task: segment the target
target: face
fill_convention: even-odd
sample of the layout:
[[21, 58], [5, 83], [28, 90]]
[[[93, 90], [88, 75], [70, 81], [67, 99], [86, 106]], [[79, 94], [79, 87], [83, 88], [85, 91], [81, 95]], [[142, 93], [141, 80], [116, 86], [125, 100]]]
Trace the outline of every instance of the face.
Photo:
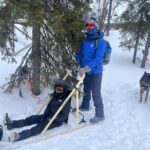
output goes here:
[[55, 90], [56, 93], [60, 93], [59, 94], [64, 92], [64, 90], [62, 86], [57, 86]]
[[95, 26], [93, 22], [88, 22], [86, 25], [87, 30], [91, 30], [94, 29]]

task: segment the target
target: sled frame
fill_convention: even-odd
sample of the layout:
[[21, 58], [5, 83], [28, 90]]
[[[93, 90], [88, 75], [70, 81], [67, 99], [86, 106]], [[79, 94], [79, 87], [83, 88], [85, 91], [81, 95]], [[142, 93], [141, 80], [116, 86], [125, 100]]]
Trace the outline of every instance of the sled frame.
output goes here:
[[[50, 119], [48, 123], [45, 127], [41, 133], [43, 136], [47, 130], [56, 118], [60, 112], [63, 108], [73, 95], [76, 91], [76, 88], [78, 88], [83, 81], [85, 77], [85, 74], [84, 74], [76, 85], [75, 87], [77, 87], [72, 89], [74, 90], [71, 91], [71, 92], [62, 104], [51, 119]], [[77, 109], [79, 109], [78, 107]], [[78, 110], [77, 112], [79, 112]]]

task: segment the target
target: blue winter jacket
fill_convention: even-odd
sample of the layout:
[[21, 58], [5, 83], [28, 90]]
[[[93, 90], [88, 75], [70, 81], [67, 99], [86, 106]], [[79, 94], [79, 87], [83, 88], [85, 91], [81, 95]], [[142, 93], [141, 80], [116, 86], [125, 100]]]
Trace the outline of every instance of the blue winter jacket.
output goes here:
[[[103, 38], [103, 33], [98, 30], [96, 28], [92, 30], [87, 32], [87, 38], [82, 42], [80, 50], [76, 57], [76, 60], [79, 62], [81, 67], [89, 66], [91, 70], [89, 73], [90, 74], [102, 73], [103, 69], [103, 62], [104, 54], [106, 50], [106, 42]], [[97, 49], [95, 49], [96, 47], [96, 40], [99, 39], [98, 46], [97, 44]]]

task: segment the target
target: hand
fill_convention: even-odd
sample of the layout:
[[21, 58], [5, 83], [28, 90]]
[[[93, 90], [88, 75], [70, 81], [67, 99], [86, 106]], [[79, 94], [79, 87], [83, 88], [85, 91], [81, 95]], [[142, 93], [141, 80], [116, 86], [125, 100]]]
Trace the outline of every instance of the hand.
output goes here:
[[90, 71], [91, 69], [90, 70], [89, 66], [85, 66], [84, 68], [80, 68], [79, 71], [79, 75], [82, 76], [84, 76], [82, 75]]

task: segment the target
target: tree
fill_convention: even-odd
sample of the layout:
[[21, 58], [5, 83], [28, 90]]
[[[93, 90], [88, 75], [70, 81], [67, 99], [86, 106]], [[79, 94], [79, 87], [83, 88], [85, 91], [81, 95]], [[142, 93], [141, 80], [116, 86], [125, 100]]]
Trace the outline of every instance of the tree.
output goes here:
[[149, 54], [150, 48], [150, 30], [147, 35], [147, 38], [144, 52], [143, 57], [141, 64], [141, 68], [145, 68], [145, 66], [148, 54]]
[[39, 95], [40, 93], [40, 76], [41, 60], [41, 56], [40, 52], [41, 54], [40, 39], [40, 26], [36, 25], [34, 27], [33, 25], [32, 39], [33, 43], [32, 41], [32, 51], [31, 55], [32, 65], [32, 76], [31, 89], [33, 94], [35, 95]]
[[100, 29], [104, 29], [104, 26], [106, 18], [108, 13], [108, 9], [109, 1], [107, 0], [97, 0], [97, 5], [98, 3], [97, 7], [98, 6], [97, 10], [98, 18]]
[[96, 3], [98, 5], [95, 5], [93, 10], [96, 14], [97, 12], [99, 24], [100, 29], [105, 30], [108, 32], [108, 31], [112, 17], [113, 16], [116, 9], [119, 4], [119, 0], [97, 0]]
[[[32, 78], [31, 87], [32, 93], [36, 95], [40, 94], [40, 80], [37, 81], [37, 79], [40, 79], [40, 45], [40, 27], [37, 26], [42, 23], [41, 18], [43, 12], [44, 12], [41, 6], [44, 4], [39, 1], [30, 1], [27, 0], [23, 1], [15, 1], [7, 0], [9, 1], [5, 1], [5, 5], [4, 8], [10, 10], [10, 20], [6, 20], [5, 25], [7, 26], [8, 21], [11, 21], [12, 26], [13, 25], [15, 24], [15, 21], [20, 18], [24, 18], [28, 20], [28, 24], [27, 23], [26, 28], [28, 25], [34, 27], [33, 28], [33, 32], [32, 45], [32, 57], [30, 57], [32, 60]], [[10, 38], [10, 43], [13, 43], [13, 48], [11, 45], [11, 49], [5, 48], [4, 51], [6, 51], [10, 50], [14, 52], [14, 38]], [[9, 28], [12, 33], [13, 33], [13, 37], [15, 37], [14, 28], [14, 26], [11, 28]], [[18, 70], [19, 73], [22, 67], [20, 66]], [[7, 33], [6, 30], [1, 31], [5, 33]], [[7, 39], [8, 41], [7, 37], [5, 43], [7, 46]], [[19, 82], [18, 80], [19, 84], [21, 84], [20, 80]], [[5, 13], [3, 10], [1, 11]], [[14, 83], [10, 86], [14, 85]], [[18, 79], [23, 79], [21, 78], [20, 78]], [[16, 81], [15, 79], [14, 81]], [[13, 77], [14, 79], [14, 76]]]
[[148, 31], [149, 21], [148, 21], [146, 16], [148, 15], [150, 9], [146, 9], [149, 7], [150, 3], [148, 0], [133, 0], [135, 1], [130, 1], [128, 2], [128, 6], [126, 10], [125, 10], [121, 16], [122, 28], [122, 32], [121, 30], [122, 36], [122, 40], [120, 44], [121, 47], [125, 47], [129, 49], [130, 49], [134, 48], [134, 52], [132, 62], [134, 63], [136, 62], [136, 58], [138, 47], [143, 44], [143, 40]]
[[112, 5], [113, 0], [110, 0], [109, 7], [108, 15], [108, 19], [106, 31], [107, 31], [106, 34], [108, 36], [109, 36], [110, 24], [111, 17]]
[[[44, 85], [46, 84], [48, 85], [53, 83], [55, 79], [59, 79], [66, 73], [65, 68], [70, 69], [75, 73], [76, 68], [75, 61], [75, 54], [79, 49], [81, 41], [84, 35], [80, 32], [83, 28], [83, 17], [84, 19], [83, 13], [88, 9], [88, 3], [83, 1], [77, 0], [58, 1], [44, 0], [32, 1], [26, 0], [22, 1], [14, 0], [16, 1], [5, 0], [5, 7], [8, 7], [11, 11], [11, 15], [10, 20], [13, 15], [13, 23], [18, 19], [26, 19], [28, 23], [23, 24], [24, 28], [29, 26], [33, 28], [33, 44], [25, 56], [19, 67], [20, 68], [26, 64], [28, 65], [31, 70], [32, 76], [38, 78], [39, 77], [35, 76], [40, 74], [40, 82]], [[17, 84], [15, 79], [18, 75], [17, 71], [13, 76], [11, 82], [12, 87]], [[36, 63], [39, 59], [42, 61], [38, 64]], [[32, 51], [31, 55], [28, 54], [31, 49]], [[4, 22], [7, 26], [8, 21]], [[8, 38], [6, 38], [5, 42], [8, 41]], [[33, 62], [31, 67], [30, 62]], [[34, 93], [39, 93], [39, 89], [38, 91]], [[40, 70], [39, 67], [41, 63], [41, 65]], [[7, 49], [2, 49], [5, 51]], [[34, 81], [31, 83], [35, 83]]]
[[[9, 6], [4, 6], [1, 2], [0, 15], [0, 52], [2, 53], [3, 57], [3, 59], [5, 59], [9, 57], [12, 52], [14, 52], [14, 43], [16, 40], [14, 32], [14, 27], [13, 18], [11, 16], [11, 9], [10, 11]], [[12, 57], [11, 57], [10, 61], [14, 62], [16, 60]]]

